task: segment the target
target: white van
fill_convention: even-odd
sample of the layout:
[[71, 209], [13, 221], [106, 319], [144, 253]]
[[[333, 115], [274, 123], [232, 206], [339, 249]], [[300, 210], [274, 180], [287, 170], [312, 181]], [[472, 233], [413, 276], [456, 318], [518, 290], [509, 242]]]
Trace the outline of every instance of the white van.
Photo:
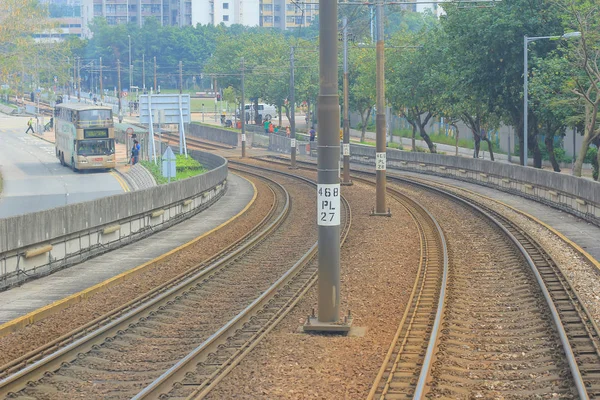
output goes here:
[[[258, 103], [258, 113], [263, 121], [265, 120], [269, 120], [277, 118], [277, 108], [273, 105], [262, 103]], [[248, 120], [252, 120], [254, 118], [255, 112], [254, 108], [254, 104], [245, 104], [245, 112]], [[239, 117], [239, 112], [238, 115]]]

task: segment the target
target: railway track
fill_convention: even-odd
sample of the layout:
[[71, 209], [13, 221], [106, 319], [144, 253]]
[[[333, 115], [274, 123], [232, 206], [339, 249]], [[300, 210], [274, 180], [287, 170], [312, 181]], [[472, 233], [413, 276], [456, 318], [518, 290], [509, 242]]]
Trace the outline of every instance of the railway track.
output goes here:
[[[435, 187], [431, 183], [388, 174], [389, 183], [398, 183], [449, 199], [474, 215], [460, 224], [486, 224], [486, 240], [493, 238], [495, 258], [482, 254], [464, 265], [452, 265], [450, 270], [451, 280], [443, 315], [443, 324], [433, 327], [425, 350], [422, 337], [428, 335], [426, 328], [422, 326], [423, 336], [415, 338], [403, 333], [397, 334], [368, 398], [391, 399], [432, 397], [463, 398], [491, 396], [495, 398], [600, 398], [600, 358], [598, 329], [568, 280], [549, 254], [530, 236], [509, 219], [491, 208], [466, 196]], [[412, 327], [411, 321], [420, 317], [411, 303], [399, 329], [407, 331]], [[414, 373], [415, 365], [420, 365], [419, 379]], [[416, 352], [424, 358], [415, 357]]]
[[[500, 235], [511, 239], [498, 242], [494, 251], [498, 258], [492, 270], [482, 269], [478, 271], [483, 277], [479, 294], [454, 295], [455, 305], [449, 308], [445, 316], [448, 328], [440, 333], [437, 362], [424, 365], [423, 374], [426, 378], [419, 389], [434, 396], [443, 394], [457, 397], [480, 390], [506, 394], [517, 397], [533, 396], [588, 399], [600, 397], [600, 358], [598, 329], [567, 279], [549, 254], [529, 235], [509, 219], [488, 206], [462, 195], [451, 193], [424, 183], [391, 176], [389, 180], [433, 191], [474, 210], [488, 221]], [[457, 270], [456, 293], [477, 290], [463, 273]], [[485, 293], [498, 293], [499, 285], [504, 292], [493, 303], [485, 300]], [[468, 322], [468, 314], [475, 315], [484, 321], [479, 328]]]
[[[278, 202], [273, 188], [268, 186], [272, 194], [273, 202], [266, 216], [252, 229], [245, 235], [209, 258], [197, 264], [188, 270], [161, 285], [121, 306], [58, 338], [0, 367], [0, 382], [30, 365], [84, 337], [94, 331], [108, 324], [172, 288], [231, 253], [235, 252], [249, 242], [263, 229], [276, 219]], [[2, 389], [0, 385], [0, 395]]]
[[[160, 398], [186, 398], [202, 399], [260, 342], [285, 316], [311, 287], [316, 283], [318, 275], [317, 254], [317, 244], [315, 243], [308, 252], [252, 305], [252, 311], [256, 310], [255, 316], [249, 317], [250, 308], [241, 313], [212, 337], [189, 354], [186, 358], [165, 373], [137, 395], [133, 399]], [[340, 245], [344, 242], [349, 232], [351, 221], [350, 206], [342, 196], [343, 209], [342, 222], [343, 227], [341, 232]], [[240, 168], [242, 163], [231, 162]], [[252, 166], [266, 172], [270, 170]]]
[[[236, 147], [217, 143], [204, 141], [198, 138], [191, 136], [186, 136], [186, 143], [189, 148], [199, 150], [208, 150], [212, 151], [221, 150], [230, 150]], [[166, 138], [168, 144], [179, 144], [179, 135], [170, 133], [162, 133], [163, 138]]]
[[[232, 320], [244, 321], [240, 314], [251, 306], [265, 289], [275, 295], [276, 289], [267, 285], [287, 271], [290, 279], [300, 280], [288, 272], [291, 263], [308, 251], [313, 251], [316, 234], [305, 227], [301, 221], [292, 222], [289, 196], [280, 185], [277, 196], [277, 219], [264, 228], [260, 236], [231, 253], [224, 259], [209, 266], [141, 306], [124, 314], [108, 324], [83, 337], [73, 339], [70, 343], [56, 351], [50, 347], [41, 351], [40, 356], [21, 362], [35, 362], [0, 381], [0, 397], [51, 397], [70, 398], [85, 393], [88, 398], [131, 398], [180, 360], [200, 342], [214, 343], [215, 338], [227, 331], [222, 326], [233, 325]], [[308, 243], [297, 241], [298, 245], [291, 249], [286, 244], [290, 236], [304, 238]], [[260, 315], [245, 321], [251, 324], [261, 320]], [[266, 303], [267, 310], [276, 306], [277, 300]], [[297, 178], [284, 177], [298, 186]], [[294, 285], [286, 281], [283, 290]], [[302, 205], [307, 199], [296, 198]], [[233, 343], [240, 343], [238, 338]]]

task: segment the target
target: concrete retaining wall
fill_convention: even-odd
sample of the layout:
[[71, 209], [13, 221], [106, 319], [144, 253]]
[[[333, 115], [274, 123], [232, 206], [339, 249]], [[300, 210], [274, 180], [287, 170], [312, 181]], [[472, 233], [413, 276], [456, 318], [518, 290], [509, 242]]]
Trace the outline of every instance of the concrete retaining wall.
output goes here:
[[203, 164], [210, 172], [181, 181], [95, 200], [13, 217], [0, 220], [0, 290], [35, 276], [43, 275], [139, 239], [183, 220], [207, 208], [225, 193], [228, 170], [226, 160], [213, 154], [191, 150], [189, 154]]
[[[484, 185], [526, 197], [566, 211], [572, 214], [585, 218], [595, 224], [600, 226], [600, 183], [591, 180], [529, 167], [525, 167], [503, 163], [436, 154], [406, 152], [393, 149], [387, 149], [386, 157], [388, 169], [408, 170], [432, 175], [443, 176]], [[351, 161], [374, 165], [375, 148], [370, 146], [356, 145], [351, 145]]]

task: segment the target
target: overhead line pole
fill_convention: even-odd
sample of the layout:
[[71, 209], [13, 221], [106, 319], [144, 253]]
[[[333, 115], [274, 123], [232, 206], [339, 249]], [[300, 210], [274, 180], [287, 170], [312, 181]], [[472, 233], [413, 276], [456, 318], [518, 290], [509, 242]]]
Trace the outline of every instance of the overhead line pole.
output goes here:
[[343, 143], [342, 147], [343, 159], [343, 178], [341, 184], [344, 185], [352, 185], [350, 178], [350, 148], [349, 144], [350, 138], [349, 112], [348, 72], [348, 20], [346, 16], [344, 16], [342, 21], [343, 27], [343, 42], [344, 46], [343, 53], [344, 58], [343, 61], [343, 109]]
[[118, 94], [117, 92], [118, 100], [118, 117], [119, 123], [122, 123], [123, 116], [122, 113], [122, 104], [121, 97], [122, 99], [121, 90], [121, 64], [119, 58], [117, 61], [118, 82]]
[[296, 135], [295, 112], [295, 87], [294, 64], [294, 48], [295, 47], [291, 46], [290, 57], [290, 100], [291, 114], [290, 125], [291, 131], [290, 135], [291, 155], [291, 168], [296, 169]]
[[241, 98], [240, 117], [241, 125], [242, 155], [243, 159], [246, 155], [246, 144], [245, 121], [245, 66], [244, 59], [242, 56], [241, 61]]
[[320, 127], [317, 140], [318, 150], [317, 220], [318, 230], [318, 316], [310, 315], [303, 327], [304, 331], [328, 331], [347, 332], [350, 328], [350, 320], [343, 324], [339, 323], [340, 287], [340, 231], [341, 209], [339, 171], [340, 143], [339, 136], [339, 119], [340, 115], [338, 85], [337, 46], [337, 2], [329, 0], [319, 0], [319, 24], [320, 46], [319, 50], [320, 78], [320, 87], [318, 99], [318, 119]]
[[376, 23], [377, 31], [376, 54], [376, 134], [376, 205], [372, 214], [376, 216], [390, 216], [389, 208], [386, 211], [386, 126], [385, 103], [385, 85], [384, 62], [384, 44], [383, 9], [383, 0], [378, 0], [376, 7]]
[[101, 104], [104, 100], [103, 83], [103, 72], [102, 57], [100, 57], [99, 60], [99, 70], [100, 90], [100, 96]]
[[157, 92], [157, 71], [156, 56], [154, 56], [154, 91]]

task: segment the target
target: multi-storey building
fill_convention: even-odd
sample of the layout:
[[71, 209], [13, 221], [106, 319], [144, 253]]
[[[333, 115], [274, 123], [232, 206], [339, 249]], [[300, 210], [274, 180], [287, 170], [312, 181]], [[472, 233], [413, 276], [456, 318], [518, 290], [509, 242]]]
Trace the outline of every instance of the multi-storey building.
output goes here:
[[98, 17], [104, 17], [108, 24], [112, 25], [129, 23], [133, 23], [142, 26], [145, 20], [151, 17], [155, 18], [160, 21], [163, 26], [188, 26], [192, 25], [192, 0], [81, 0], [83, 11], [91, 19]]
[[311, 3], [298, 2], [290, 0], [261, 0], [260, 7], [260, 26], [278, 28], [284, 30], [294, 28], [306, 27], [312, 23], [318, 13], [319, 4]]
[[305, 27], [311, 24], [318, 13], [318, 4], [314, 1], [310, 3], [299, 2], [290, 0], [42, 0], [42, 2], [69, 7], [77, 10], [78, 16], [81, 20], [81, 31], [83, 36], [89, 35], [88, 25], [96, 17], [104, 17], [109, 25], [132, 23], [142, 26], [145, 20], [151, 17], [156, 18], [165, 26], [173, 26], [218, 25], [222, 23], [226, 25], [239, 24], [247, 26], [260, 26], [277, 28], [283, 30], [287, 29]]
[[239, 24], [247, 26], [258, 26], [260, 23], [259, 0], [194, 0], [192, 7], [192, 24], [213, 25], [218, 25], [222, 23], [227, 26], [234, 24]]

